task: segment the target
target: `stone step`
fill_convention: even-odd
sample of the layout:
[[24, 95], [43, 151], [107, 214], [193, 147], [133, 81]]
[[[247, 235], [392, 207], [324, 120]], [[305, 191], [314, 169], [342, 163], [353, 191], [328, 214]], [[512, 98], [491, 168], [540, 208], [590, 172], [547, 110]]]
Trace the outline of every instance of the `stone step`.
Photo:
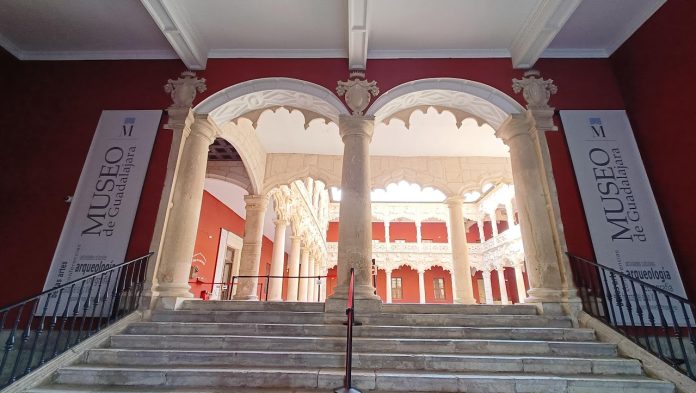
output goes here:
[[[492, 356], [470, 355], [406, 354], [354, 353], [353, 358], [353, 367], [361, 369], [387, 369], [462, 372], [512, 372], [621, 375], [642, 375], [641, 364], [637, 360], [615, 358], [607, 359], [525, 356]], [[162, 367], [175, 366], [233, 366], [256, 367], [281, 367], [293, 364], [311, 368], [342, 367], [345, 363], [345, 354], [341, 352], [285, 352], [279, 357], [277, 352], [255, 351], [237, 351], [151, 350], [93, 349], [86, 354], [85, 362], [91, 365], [117, 365]]]
[[[592, 341], [596, 339], [592, 329], [524, 327], [517, 328], [495, 327], [457, 327], [383, 326], [364, 325], [354, 327], [354, 337], [407, 338], [451, 338], [523, 340], [582, 341]], [[222, 323], [164, 322], [141, 322], [131, 324], [125, 332], [132, 334], [197, 335], [222, 335], [226, 334], [247, 335], [297, 336], [341, 336], [346, 334], [346, 327], [342, 325], [304, 324]]]
[[421, 304], [409, 303], [395, 304], [382, 304], [382, 313], [413, 314], [454, 314], [477, 315], [537, 315], [537, 308], [533, 305], [518, 304], [512, 305], [480, 305], [476, 304], [472, 305], [456, 304]]
[[[363, 391], [454, 392], [483, 393], [495, 392], [504, 393], [540, 392], [607, 393], [674, 393], [674, 385], [639, 376], [553, 375], [549, 374], [489, 373], [425, 373], [417, 371], [387, 370], [370, 371], [364, 370], [353, 370], [353, 386]], [[343, 369], [309, 369], [283, 368], [271, 369], [249, 368], [223, 368], [169, 367], [160, 369], [131, 367], [74, 366], [59, 369], [53, 383], [80, 385], [93, 385], [96, 392], [100, 385], [141, 386], [144, 392], [146, 386], [181, 388], [188, 387], [204, 388], [208, 387], [285, 388], [285, 392], [295, 389], [333, 389], [342, 385]]]
[[[327, 389], [277, 388], [250, 388], [238, 387], [226, 389], [224, 388], [200, 388], [196, 387], [192, 388], [163, 387], [147, 386], [100, 386], [78, 385], [64, 385], [56, 385], [42, 386], [25, 391], [25, 393], [128, 393], [326, 393]], [[375, 391], [371, 391], [375, 393], [392, 393], [394, 392]], [[411, 392], [414, 393], [426, 393], [424, 392]]]
[[[487, 354], [546, 355], [550, 354], [571, 357], [606, 357], [617, 356], [616, 346], [612, 344], [593, 342], [567, 342], [516, 340], [439, 339], [410, 339], [364, 338], [354, 338], [353, 345], [354, 351], [360, 353], [390, 353]], [[251, 350], [280, 352], [287, 351], [306, 351], [341, 352], [345, 350], [345, 337], [289, 337], [210, 335], [115, 335], [110, 338], [112, 348], [133, 349], [148, 349]]]
[[213, 300], [209, 301], [191, 300], [187, 300], [182, 302], [180, 310], [198, 310], [221, 311], [272, 311], [295, 312], [324, 312], [324, 303], [298, 302], [271, 302], [249, 301], [225, 301]]
[[[570, 318], [563, 316], [515, 315], [472, 315], [450, 314], [387, 314], [374, 315], [358, 315], [357, 319], [365, 324], [374, 325], [425, 326], [465, 326], [488, 327], [500, 326], [509, 327], [557, 327], [568, 328], [573, 327]], [[213, 311], [191, 310], [178, 310], [176, 311], [157, 311], [152, 313], [151, 320], [155, 322], [212, 322], [235, 323], [276, 323], [299, 324], [339, 324], [345, 321], [345, 316], [340, 314], [326, 314], [322, 312], [275, 312], [253, 311]]]

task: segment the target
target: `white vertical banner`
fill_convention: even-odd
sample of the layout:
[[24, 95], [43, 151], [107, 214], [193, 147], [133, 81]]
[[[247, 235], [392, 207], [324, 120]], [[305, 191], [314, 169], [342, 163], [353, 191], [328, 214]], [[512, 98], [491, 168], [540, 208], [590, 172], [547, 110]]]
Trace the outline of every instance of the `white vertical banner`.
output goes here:
[[[133, 224], [162, 111], [158, 110], [134, 110], [130, 111], [103, 111], [101, 116], [77, 185], [50, 269], [44, 286], [46, 290], [103, 270], [124, 262]], [[77, 288], [71, 297], [75, 299], [77, 295]], [[112, 277], [113, 283], [118, 277]]]
[[[569, 110], [560, 112], [563, 125], [582, 199], [596, 257], [599, 263], [677, 295], [686, 298], [685, 292], [673, 254], [635, 140], [626, 112], [622, 110]], [[602, 276], [605, 289], [616, 300], [629, 298], [634, 314], [629, 316], [625, 307], [621, 315], [618, 306], [610, 310], [610, 316], [617, 325], [640, 325], [636, 305], [643, 305], [645, 325], [650, 325], [647, 314], [651, 311], [658, 324], [661, 314], [671, 326], [674, 315], [681, 325], [684, 315], [680, 305], [673, 302], [671, 310], [664, 295], [656, 297], [649, 289], [645, 294], [637, 287], [637, 299], [628, 281], [625, 292], [619, 277]]]

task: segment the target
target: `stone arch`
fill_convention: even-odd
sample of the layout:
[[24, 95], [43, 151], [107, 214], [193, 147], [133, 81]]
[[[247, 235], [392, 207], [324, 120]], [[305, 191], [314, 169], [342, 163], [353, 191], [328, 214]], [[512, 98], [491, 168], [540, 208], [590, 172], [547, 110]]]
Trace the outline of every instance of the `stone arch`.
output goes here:
[[453, 108], [470, 114], [475, 118], [481, 119], [495, 129], [499, 128], [509, 115], [524, 112], [524, 108], [515, 100], [506, 94], [491, 86], [482, 83], [464, 79], [452, 78], [429, 78], [409, 82], [396, 86], [380, 96], [367, 111], [367, 115], [374, 115], [377, 121], [381, 121], [398, 112], [414, 107], [432, 106], [443, 108]]
[[374, 171], [371, 181], [371, 186], [372, 190], [379, 189], [385, 189], [389, 184], [396, 183], [403, 180], [409, 183], [419, 185], [422, 189], [430, 187], [442, 192], [446, 196], [452, 196], [453, 192], [446, 180], [435, 177], [426, 172], [417, 170], [412, 168], [401, 168], [391, 171], [386, 170], [382, 171]]

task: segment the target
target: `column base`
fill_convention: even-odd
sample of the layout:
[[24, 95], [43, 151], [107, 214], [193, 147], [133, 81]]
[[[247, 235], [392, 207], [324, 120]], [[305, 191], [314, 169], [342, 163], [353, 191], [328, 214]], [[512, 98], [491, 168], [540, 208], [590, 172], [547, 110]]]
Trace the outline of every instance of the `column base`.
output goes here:
[[471, 297], [470, 299], [464, 299], [458, 298], [453, 300], [454, 303], [457, 304], [477, 304], [477, 302], [475, 298]]
[[254, 295], [234, 295], [232, 299], [233, 300], [253, 301], [259, 301], [259, 300], [258, 296]]
[[[360, 321], [360, 317], [363, 315], [374, 314], [378, 314], [382, 312], [382, 301], [378, 298], [376, 299], [355, 299], [354, 308], [356, 321]], [[325, 313], [345, 315], [347, 304], [347, 299], [343, 299], [332, 297], [325, 300]]]
[[184, 301], [198, 301], [202, 300], [198, 298], [186, 297], [178, 297], [164, 296], [160, 296], [154, 301], [154, 305], [153, 309], [162, 310], [178, 310], [181, 306]]
[[577, 326], [577, 318], [582, 306], [581, 299], [577, 297], [575, 291], [561, 290], [542, 288], [533, 288], [528, 291], [528, 298], [524, 300], [525, 304], [535, 304], [540, 314], [553, 315], [566, 315], [570, 317], [574, 326]]
[[159, 298], [160, 297], [181, 298], [193, 298], [194, 296], [190, 291], [190, 285], [187, 283], [182, 285], [180, 284], [159, 284], [152, 292], [157, 294]]

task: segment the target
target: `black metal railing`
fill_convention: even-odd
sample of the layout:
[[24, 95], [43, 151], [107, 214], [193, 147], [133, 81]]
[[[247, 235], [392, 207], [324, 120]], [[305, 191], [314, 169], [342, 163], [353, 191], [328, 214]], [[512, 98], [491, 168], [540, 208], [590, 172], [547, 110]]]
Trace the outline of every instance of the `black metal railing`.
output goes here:
[[[632, 341], [692, 379], [696, 380], [696, 335], [694, 317], [696, 309], [695, 305], [684, 298], [667, 291], [657, 286], [642, 281], [622, 272], [576, 256], [568, 254], [572, 269], [575, 283], [585, 312], [600, 320]], [[654, 273], [646, 272], [647, 276], [657, 278]]]
[[150, 254], [86, 276], [59, 286], [0, 309], [0, 344], [4, 342], [4, 349], [0, 363], [0, 389], [12, 383], [132, 312], [138, 307], [143, 287]]
[[[243, 276], [234, 276], [227, 282], [211, 282], [193, 281], [190, 283], [195, 283], [203, 285], [220, 286], [221, 295], [220, 300], [232, 300], [235, 287], [239, 285], [239, 279], [250, 278], [263, 278], [264, 282], [258, 282], [256, 291], [258, 299], [264, 301], [268, 301], [270, 279], [298, 279], [298, 290], [299, 288], [299, 279], [312, 280], [316, 280], [316, 301], [321, 303], [322, 287], [322, 282], [327, 286], [327, 281], [329, 276], [325, 275], [303, 276], [289, 276], [267, 275], [245, 275]], [[313, 301], [313, 299], [309, 299], [306, 301]], [[315, 285], [309, 283], [306, 285]], [[322, 279], [327, 279], [323, 282]]]
[[353, 330], [353, 325], [360, 325], [355, 322], [355, 308], [354, 293], [355, 277], [354, 268], [351, 268], [348, 292], [346, 313], [347, 317], [346, 326], [347, 326], [346, 343], [345, 368], [344, 381], [343, 387], [339, 388], [334, 391], [336, 393], [360, 393], [360, 391], [352, 387], [352, 352]]

